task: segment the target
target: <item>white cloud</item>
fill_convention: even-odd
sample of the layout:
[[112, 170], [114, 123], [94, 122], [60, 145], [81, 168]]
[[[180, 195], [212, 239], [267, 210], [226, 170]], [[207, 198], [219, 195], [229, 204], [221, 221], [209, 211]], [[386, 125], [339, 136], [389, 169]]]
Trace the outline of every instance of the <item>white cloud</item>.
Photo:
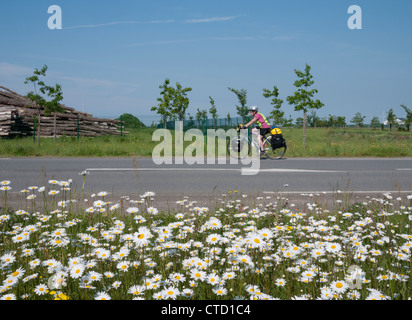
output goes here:
[[3, 77], [19, 77], [23, 76], [27, 77], [33, 74], [34, 69], [29, 68], [17, 65], [7, 63], [3, 62], [0, 62], [0, 76]]
[[114, 82], [109, 80], [92, 78], [73, 77], [69, 76], [56, 76], [56, 78], [73, 82], [78, 85], [82, 86], [83, 87], [103, 87], [107, 88], [124, 87], [132, 87], [134, 88], [139, 86], [137, 84], [131, 83]]
[[69, 29], [88, 28], [96, 28], [109, 26], [125, 24], [153, 24], [168, 23], [172, 23], [175, 21], [173, 20], [156, 20], [152, 21], [148, 21], [146, 22], [138, 21], [118, 21], [105, 23], [99, 24], [81, 25], [65, 27], [62, 29]]
[[185, 22], [188, 23], [208, 23], [212, 22], [225, 21], [232, 20], [238, 17], [239, 16], [229, 16], [227, 17], [215, 17], [211, 18], [197, 19], [186, 20]]
[[295, 38], [291, 36], [277, 36], [272, 38], [271, 39], [271, 40], [280, 41], [287, 41], [292, 40]]
[[150, 45], [158, 45], [183, 43], [185, 43], [198, 41], [200, 40], [165, 40], [161, 41], [140, 42], [128, 45], [127, 47], [141, 46]]
[[255, 38], [253, 37], [246, 36], [244, 37], [216, 37], [211, 39], [216, 40], [223, 41], [240, 40], [255, 40]]

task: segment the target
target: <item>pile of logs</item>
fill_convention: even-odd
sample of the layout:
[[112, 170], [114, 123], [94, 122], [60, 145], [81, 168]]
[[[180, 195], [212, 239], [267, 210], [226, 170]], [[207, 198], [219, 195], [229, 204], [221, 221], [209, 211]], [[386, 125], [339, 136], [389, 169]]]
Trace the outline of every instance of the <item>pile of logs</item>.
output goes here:
[[[0, 86], [0, 136], [6, 136], [10, 137], [17, 136], [26, 136], [33, 135], [33, 127], [37, 125], [38, 113], [40, 110], [40, 136], [44, 137], [63, 136], [84, 136], [91, 137], [103, 135], [120, 135], [120, 120], [94, 118], [91, 114], [78, 111], [63, 104], [59, 105], [66, 111], [63, 113], [53, 113], [52, 115], [46, 116], [43, 108], [38, 109], [32, 101], [25, 97], [4, 87]], [[38, 134], [36, 129], [36, 135]]]

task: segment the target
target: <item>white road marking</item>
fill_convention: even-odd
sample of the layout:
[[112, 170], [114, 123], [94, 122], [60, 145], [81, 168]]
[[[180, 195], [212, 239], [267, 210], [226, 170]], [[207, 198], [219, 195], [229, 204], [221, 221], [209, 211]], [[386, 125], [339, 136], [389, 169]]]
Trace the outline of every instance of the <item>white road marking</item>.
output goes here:
[[296, 169], [268, 169], [240, 168], [89, 168], [84, 171], [236, 171], [236, 172], [244, 170], [244, 171], [253, 170], [253, 171], [257, 170], [262, 173], [281, 172], [296, 172], [319, 173], [336, 173], [342, 171], [322, 170]]

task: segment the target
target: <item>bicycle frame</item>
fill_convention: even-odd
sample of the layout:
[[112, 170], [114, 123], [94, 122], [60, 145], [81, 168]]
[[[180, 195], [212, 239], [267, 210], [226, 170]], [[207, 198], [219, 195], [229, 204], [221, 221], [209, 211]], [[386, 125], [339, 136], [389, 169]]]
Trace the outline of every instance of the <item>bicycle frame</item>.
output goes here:
[[[257, 140], [252, 138], [252, 135], [259, 135], [248, 131], [248, 135], [240, 135], [235, 138], [231, 139], [228, 143], [227, 149], [230, 155], [235, 157], [240, 158], [239, 151], [236, 147], [232, 149], [231, 143], [235, 140], [240, 145], [241, 142], [246, 143], [248, 146], [247, 154], [250, 154], [252, 144], [256, 149], [258, 154], [260, 154], [260, 146]], [[273, 149], [271, 144], [272, 134], [267, 138], [265, 134], [262, 139], [263, 139], [264, 153], [268, 159], [281, 159], [285, 154], [287, 147], [285, 139], [284, 141], [284, 145], [279, 148]], [[234, 151], [234, 155], [232, 155], [231, 151]]]

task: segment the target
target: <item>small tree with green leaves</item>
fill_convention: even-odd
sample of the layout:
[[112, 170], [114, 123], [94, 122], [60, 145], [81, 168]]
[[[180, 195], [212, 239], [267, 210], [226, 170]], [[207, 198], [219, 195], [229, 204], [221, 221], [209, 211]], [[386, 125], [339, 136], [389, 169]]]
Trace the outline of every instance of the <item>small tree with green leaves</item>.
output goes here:
[[295, 122], [295, 126], [298, 128], [302, 128], [303, 126], [303, 118], [301, 117], [297, 117]]
[[401, 104], [401, 107], [405, 110], [406, 114], [406, 119], [405, 124], [409, 132], [410, 131], [412, 130], [412, 110], [405, 106], [406, 105]]
[[232, 126], [231, 125], [231, 116], [229, 112], [226, 117], [228, 127]]
[[207, 110], [205, 109], [199, 110], [201, 109], [197, 108], [196, 118], [197, 122], [202, 124], [203, 132], [205, 131], [205, 127], [207, 119]]
[[263, 91], [263, 96], [266, 98], [272, 98], [271, 100], [271, 104], [273, 108], [270, 113], [268, 118], [273, 120], [275, 125], [278, 125], [284, 122], [284, 116], [285, 112], [280, 110], [281, 106], [282, 106], [283, 100], [278, 98], [279, 92], [277, 86], [274, 86], [272, 92], [268, 89], [264, 88]]
[[175, 119], [179, 120], [179, 131], [180, 133], [179, 138], [183, 133], [183, 120], [185, 119], [185, 115], [186, 111], [189, 106], [189, 99], [186, 94], [193, 89], [189, 87], [185, 88], [184, 89], [180, 83], [176, 83], [176, 88], [170, 88], [172, 97], [171, 110], [172, 115]]
[[374, 129], [375, 129], [381, 126], [379, 119], [379, 117], [375, 116], [371, 119], [371, 121], [370, 126]]
[[170, 87], [170, 81], [169, 79], [165, 79], [164, 83], [158, 87], [161, 89], [160, 95], [161, 95], [158, 99], [157, 97], [158, 104], [157, 106], [153, 106], [150, 111], [155, 111], [160, 115], [164, 125], [165, 130], [167, 127], [167, 122], [168, 118], [172, 116], [171, 108], [173, 97], [172, 98], [173, 92], [173, 88]]
[[215, 130], [217, 125], [216, 121], [218, 117], [217, 110], [215, 103], [213, 98], [209, 96], [209, 99], [211, 106], [209, 110], [209, 112], [211, 115], [213, 120], [214, 128]]
[[394, 112], [392, 108], [388, 111], [386, 118], [387, 121], [389, 125], [389, 130], [391, 131], [393, 124], [395, 124], [397, 119], [396, 114], [395, 116]]
[[209, 113], [211, 114], [213, 121], [215, 131], [216, 129], [216, 119], [218, 118], [217, 109], [215, 105], [214, 99], [213, 98], [209, 96], [209, 98], [211, 106], [209, 110]]
[[240, 105], [236, 105], [237, 112], [240, 117], [242, 118], [242, 122], [244, 123], [246, 118], [248, 115], [247, 98], [247, 91], [246, 89], [242, 89], [238, 90], [233, 88], [229, 88], [227, 89], [234, 93], [235, 93], [238, 99]]
[[329, 114], [328, 121], [327, 119], [328, 127], [333, 127], [337, 126], [337, 116]]
[[318, 93], [318, 89], [314, 89], [308, 90], [314, 84], [313, 77], [310, 73], [311, 68], [307, 63], [304, 72], [295, 69], [295, 73], [299, 79], [294, 82], [294, 85], [297, 89], [292, 96], [288, 96], [287, 100], [290, 105], [294, 105], [294, 111], [303, 111], [303, 147], [306, 148], [306, 115], [309, 110], [315, 109], [319, 109], [325, 105], [319, 100], [313, 100], [314, 93]]
[[319, 120], [320, 119], [317, 115], [316, 111], [314, 110], [312, 110], [312, 112], [308, 114], [307, 115], [307, 124], [311, 127], [316, 127]]
[[180, 83], [176, 83], [176, 88], [170, 87], [170, 81], [167, 77], [163, 84], [158, 87], [162, 90], [160, 91], [161, 96], [157, 99], [159, 105], [151, 107], [151, 111], [156, 111], [161, 117], [163, 121], [165, 130], [167, 127], [167, 119], [173, 119], [182, 121], [184, 120], [186, 111], [189, 105], [189, 99], [186, 94], [192, 90], [192, 88], [184, 88]]
[[345, 116], [337, 116], [336, 123], [337, 126], [341, 127], [345, 127], [346, 125], [346, 120]]
[[366, 116], [361, 116], [363, 115], [359, 112], [357, 112], [351, 120], [351, 123], [353, 123], [358, 127], [363, 127], [364, 123], [364, 120]]
[[287, 127], [292, 127], [293, 125], [293, 119], [291, 115], [290, 114], [288, 119], [285, 118], [284, 121], [284, 126]]
[[[55, 113], [64, 113], [65, 111], [60, 105], [60, 101], [63, 100], [63, 95], [61, 86], [58, 84], [51, 86], [46, 85], [43, 80], [40, 80], [40, 77], [46, 77], [47, 65], [44, 65], [40, 70], [36, 68], [35, 69], [32, 76], [26, 78], [24, 84], [32, 83], [34, 87], [34, 91], [31, 91], [25, 96], [29, 99], [34, 103], [34, 106], [37, 110], [37, 138], [39, 148], [40, 146], [41, 116], [41, 110], [44, 110], [44, 115], [47, 116], [54, 114], [54, 137], [56, 141], [56, 118]], [[52, 99], [48, 101], [45, 96]]]
[[187, 93], [193, 90], [189, 87], [185, 88], [184, 89], [180, 83], [176, 83], [176, 88], [170, 88], [171, 92], [172, 101], [171, 108], [171, 113], [177, 116], [178, 121], [182, 121], [185, 119], [185, 115], [186, 111], [189, 106], [189, 98], [187, 97]]

